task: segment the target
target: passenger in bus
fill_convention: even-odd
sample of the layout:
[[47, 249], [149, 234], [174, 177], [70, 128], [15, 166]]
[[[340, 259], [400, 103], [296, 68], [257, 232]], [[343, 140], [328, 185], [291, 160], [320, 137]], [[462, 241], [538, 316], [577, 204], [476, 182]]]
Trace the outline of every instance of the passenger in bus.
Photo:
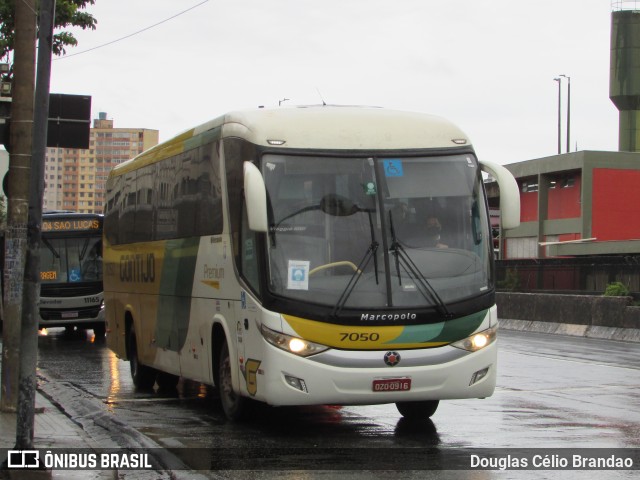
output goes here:
[[408, 221], [409, 215], [409, 209], [407, 203], [401, 202], [391, 208], [390, 212], [394, 226], [394, 228], [400, 228]]
[[101, 280], [102, 278], [102, 249], [101, 242], [99, 240], [89, 252], [86, 258], [82, 264], [82, 281]]
[[437, 216], [433, 215], [428, 215], [426, 222], [426, 240], [427, 246], [431, 247], [440, 248], [448, 248], [448, 245], [441, 242], [441, 235], [442, 227], [440, 222]]

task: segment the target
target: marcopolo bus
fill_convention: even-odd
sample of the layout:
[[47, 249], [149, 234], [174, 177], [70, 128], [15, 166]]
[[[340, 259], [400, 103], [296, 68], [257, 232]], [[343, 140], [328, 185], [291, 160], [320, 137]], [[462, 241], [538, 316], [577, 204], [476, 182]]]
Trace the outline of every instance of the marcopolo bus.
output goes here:
[[395, 403], [403, 416], [429, 418], [442, 399], [489, 397], [495, 389], [497, 322], [492, 239], [482, 171], [492, 174], [501, 188], [502, 228], [512, 228], [519, 223], [519, 197], [515, 180], [503, 166], [478, 160], [465, 134], [447, 121], [432, 116], [373, 108], [318, 106], [232, 112], [194, 128], [112, 169], [107, 184], [105, 215], [105, 298], [108, 346], [122, 359], [129, 359], [134, 384], [139, 388], [175, 386], [179, 376], [218, 387], [223, 408], [228, 418], [240, 418], [251, 399], [275, 405]]
[[40, 283], [39, 328], [63, 326], [72, 331], [75, 327], [93, 329], [97, 338], [104, 337], [105, 329], [102, 272], [102, 241], [103, 215], [60, 211], [52, 211], [43, 213], [40, 252]]

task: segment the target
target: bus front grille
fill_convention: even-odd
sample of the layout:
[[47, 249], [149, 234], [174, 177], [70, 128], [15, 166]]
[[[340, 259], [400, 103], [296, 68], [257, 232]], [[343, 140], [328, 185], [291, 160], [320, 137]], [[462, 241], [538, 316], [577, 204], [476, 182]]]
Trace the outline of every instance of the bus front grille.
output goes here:
[[[101, 308], [98, 304], [98, 306], [85, 307], [74, 309], [66, 309], [62, 310], [58, 309], [40, 308], [40, 315], [43, 320], [51, 321], [56, 320], [72, 320], [75, 318], [97, 318], [100, 312]], [[77, 311], [77, 317], [75, 314]]]

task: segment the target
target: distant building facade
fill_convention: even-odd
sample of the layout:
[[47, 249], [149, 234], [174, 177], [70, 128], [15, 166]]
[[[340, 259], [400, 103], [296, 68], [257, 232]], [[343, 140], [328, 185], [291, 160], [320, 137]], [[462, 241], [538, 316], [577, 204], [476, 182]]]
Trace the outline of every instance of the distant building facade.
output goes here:
[[105, 194], [104, 187], [108, 174], [113, 167], [129, 159], [158, 144], [160, 134], [157, 130], [134, 128], [114, 128], [114, 121], [107, 118], [107, 113], [101, 112], [90, 130], [90, 143], [87, 149], [47, 148], [45, 158], [45, 185], [43, 201], [43, 210], [68, 210], [86, 213], [103, 213]]
[[[500, 258], [507, 260], [514, 259], [600, 255], [631, 255], [640, 254], [640, 153], [628, 152], [581, 151], [504, 165], [516, 178], [520, 190], [521, 210], [521, 224], [519, 228], [503, 232], [500, 241]], [[490, 207], [499, 208], [499, 194], [495, 183], [487, 183]]]

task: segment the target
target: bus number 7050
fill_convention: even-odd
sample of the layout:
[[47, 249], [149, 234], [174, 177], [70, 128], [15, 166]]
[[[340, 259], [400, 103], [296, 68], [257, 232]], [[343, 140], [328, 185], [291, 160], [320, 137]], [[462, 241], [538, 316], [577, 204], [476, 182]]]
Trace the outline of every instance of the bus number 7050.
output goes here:
[[363, 333], [351, 332], [341, 332], [341, 341], [363, 342], [372, 341], [374, 342], [379, 340], [380, 336], [379, 334], [374, 332], [370, 333], [361, 332]]

